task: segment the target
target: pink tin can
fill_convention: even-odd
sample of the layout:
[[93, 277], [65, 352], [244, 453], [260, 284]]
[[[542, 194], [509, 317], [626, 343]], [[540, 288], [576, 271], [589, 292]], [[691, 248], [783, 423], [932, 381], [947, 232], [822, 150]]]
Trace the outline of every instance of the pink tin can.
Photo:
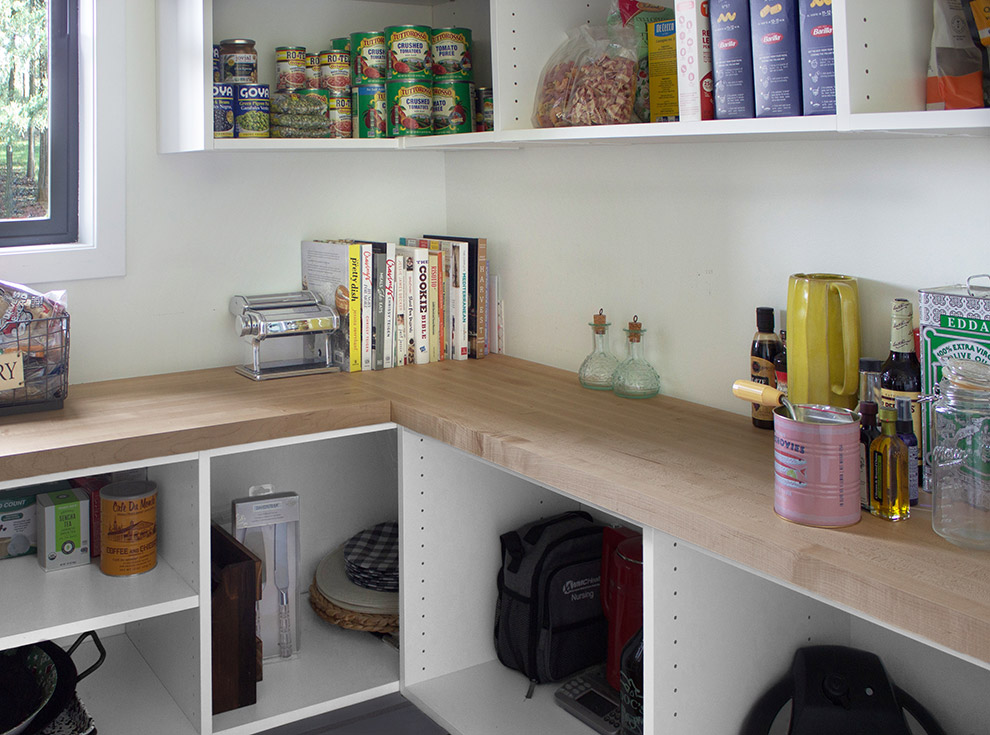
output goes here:
[[794, 405], [795, 419], [789, 418], [785, 406], [774, 409], [775, 475], [774, 511], [782, 518], [800, 524], [819, 527], [842, 527], [857, 523], [861, 516], [859, 481], [859, 414], [852, 410], [820, 405]]

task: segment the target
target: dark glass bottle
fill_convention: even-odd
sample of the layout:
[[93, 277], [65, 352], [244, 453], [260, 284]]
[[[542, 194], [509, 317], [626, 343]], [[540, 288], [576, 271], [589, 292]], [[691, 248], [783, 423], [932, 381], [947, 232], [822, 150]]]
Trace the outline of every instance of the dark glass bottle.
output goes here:
[[896, 433], [908, 448], [908, 478], [909, 502], [911, 506], [916, 506], [918, 502], [919, 466], [918, 458], [919, 448], [918, 440], [914, 430], [912, 414], [912, 404], [910, 400], [899, 396], [895, 401], [896, 409]]
[[787, 368], [786, 345], [786, 330], [780, 330], [781, 350], [774, 359], [774, 370], [776, 382], [776, 386], [786, 397], [787, 393]]
[[[774, 331], [774, 311], [772, 307], [758, 307], [756, 311], [757, 321], [757, 331], [754, 337], [751, 349], [751, 381], [776, 388], [774, 360], [783, 348], [780, 339]], [[752, 424], [758, 428], [773, 429], [773, 408], [754, 403], [752, 407]]]
[[[913, 326], [913, 305], [906, 299], [898, 298], [893, 300], [891, 310], [891, 349], [889, 355], [881, 367], [881, 407], [895, 409], [897, 396], [911, 399], [912, 418], [916, 437], [921, 435], [921, 414], [917, 402], [921, 388], [920, 364], [915, 350]], [[917, 476], [920, 482], [922, 472], [920, 452]]]
[[872, 479], [872, 465], [870, 457], [870, 449], [873, 442], [881, 434], [877, 424], [878, 407], [876, 403], [869, 401], [860, 402], [859, 410], [861, 417], [860, 446], [860, 488], [861, 506], [864, 510], [871, 511]]
[[644, 675], [644, 631], [641, 627], [638, 632], [631, 637], [624, 647], [620, 659], [620, 735], [643, 735], [644, 729], [643, 681]]

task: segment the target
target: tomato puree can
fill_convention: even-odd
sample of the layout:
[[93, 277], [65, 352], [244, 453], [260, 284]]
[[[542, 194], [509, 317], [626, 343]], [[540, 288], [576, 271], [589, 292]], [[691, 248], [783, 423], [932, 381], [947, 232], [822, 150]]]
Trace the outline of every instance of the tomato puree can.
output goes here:
[[472, 56], [472, 37], [471, 30], [466, 28], [448, 27], [446, 28], [433, 28], [431, 36], [431, 56], [434, 78], [438, 81], [463, 80], [469, 81], [473, 79]]
[[471, 82], [460, 81], [456, 82], [435, 82], [433, 86], [432, 103], [432, 128], [434, 134], [449, 134], [473, 132], [475, 128], [474, 99], [474, 86]]
[[481, 132], [489, 132], [494, 130], [494, 100], [492, 87], [480, 87], [476, 90], [475, 109], [476, 131]]
[[351, 103], [352, 115], [352, 137], [363, 138], [385, 138], [387, 133], [386, 124], [387, 117], [386, 88], [385, 83], [357, 85], [353, 87]]
[[373, 32], [360, 32], [352, 33], [350, 37], [351, 47], [352, 75], [352, 84], [359, 85], [378, 83], [384, 81], [387, 71], [387, 60], [385, 44], [385, 36], [383, 30]]
[[101, 517], [100, 540], [101, 545], [100, 568], [103, 573], [110, 576], [132, 576], [152, 570], [157, 564], [157, 486], [154, 482], [137, 480], [111, 483], [103, 487], [100, 492]]
[[307, 53], [305, 47], [299, 46], [284, 46], [276, 48], [276, 92], [292, 91], [305, 88], [306, 84]]
[[402, 25], [385, 28], [385, 40], [388, 64], [387, 69], [388, 79], [406, 79], [413, 78], [420, 79], [432, 77], [431, 52], [431, 28], [427, 26], [413, 25]]
[[432, 83], [428, 80], [389, 80], [386, 84], [390, 137], [432, 135]]

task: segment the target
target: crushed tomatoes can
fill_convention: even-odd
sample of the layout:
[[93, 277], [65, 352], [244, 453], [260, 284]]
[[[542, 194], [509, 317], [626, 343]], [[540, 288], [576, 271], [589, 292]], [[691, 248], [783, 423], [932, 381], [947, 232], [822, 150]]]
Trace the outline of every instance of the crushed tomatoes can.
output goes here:
[[466, 28], [449, 27], [447, 28], [433, 28], [431, 38], [431, 57], [433, 68], [433, 75], [436, 81], [449, 81], [454, 80], [471, 81], [473, 77], [472, 56], [472, 37], [471, 30]]
[[123, 481], [108, 484], [100, 490], [100, 509], [101, 517], [100, 540], [101, 545], [100, 568], [105, 575], [122, 577], [136, 575], [152, 570], [157, 564], [157, 485], [152, 481]]
[[404, 79], [415, 78], [420, 79], [432, 77], [431, 52], [431, 28], [427, 26], [413, 25], [402, 25], [385, 28], [385, 42], [387, 54], [387, 79]]
[[434, 82], [432, 96], [432, 125], [433, 133], [440, 135], [473, 132], [475, 128], [474, 99], [474, 85], [469, 82]]
[[386, 87], [385, 83], [356, 85], [352, 89], [351, 107], [352, 111], [352, 137], [361, 138], [384, 138], [387, 134], [386, 122], [387, 118]]
[[432, 83], [428, 80], [390, 80], [386, 84], [389, 126], [389, 137], [430, 135], [432, 131]]
[[387, 60], [385, 44], [385, 36], [383, 30], [374, 32], [360, 32], [352, 33], [350, 37], [352, 69], [352, 84], [359, 85], [378, 83], [385, 80], [387, 71]]

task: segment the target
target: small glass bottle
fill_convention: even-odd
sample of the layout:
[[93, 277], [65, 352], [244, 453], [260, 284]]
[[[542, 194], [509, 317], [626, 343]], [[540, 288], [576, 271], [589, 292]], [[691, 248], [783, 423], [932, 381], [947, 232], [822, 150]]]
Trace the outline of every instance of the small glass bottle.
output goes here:
[[956, 545], [975, 549], [990, 550], [990, 366], [975, 361], [949, 358], [943, 362], [940, 389], [934, 412], [934, 444], [931, 459], [933, 501], [932, 522], [934, 531]]
[[861, 509], [871, 511], [872, 481], [872, 469], [870, 452], [873, 441], [880, 436], [880, 431], [877, 427], [877, 418], [878, 408], [876, 403], [869, 401], [860, 402], [859, 410], [861, 417], [860, 442], [860, 489]]
[[620, 735], [644, 735], [644, 713], [643, 689], [644, 681], [644, 631], [641, 627], [638, 632], [631, 637], [624, 647], [620, 659]]
[[895, 400], [896, 420], [896, 433], [907, 447], [909, 460], [908, 469], [908, 483], [910, 504], [912, 507], [917, 505], [919, 497], [918, 493], [919, 479], [919, 444], [918, 439], [914, 432], [914, 427], [912, 413], [912, 403], [909, 399], [898, 396]]
[[786, 344], [786, 330], [781, 329], [779, 333], [781, 342], [781, 350], [774, 359], [774, 371], [777, 389], [781, 391], [787, 397], [787, 367]]
[[607, 320], [602, 310], [597, 314], [593, 315], [593, 322], [588, 325], [592, 327], [594, 342], [593, 351], [585, 358], [578, 372], [578, 378], [583, 387], [595, 390], [612, 390], [613, 375], [620, 361], [610, 352], [608, 338], [608, 328], [610, 324]]
[[882, 407], [879, 412], [882, 425], [881, 435], [874, 440], [871, 446], [872, 490], [871, 513], [887, 520], [895, 521], [909, 518], [908, 459], [908, 450], [906, 446], [896, 434], [896, 411], [892, 408]]
[[[776, 388], [776, 382], [774, 360], [782, 349], [782, 344], [774, 329], [774, 309], [770, 307], [757, 307], [756, 312], [757, 329], [751, 346], [750, 361], [751, 381]], [[751, 412], [753, 425], [759, 428], [774, 429], [773, 408], [754, 402]]]
[[625, 398], [648, 398], [658, 395], [660, 386], [658, 374], [644, 357], [642, 338], [646, 331], [638, 320], [638, 316], [634, 316], [634, 320], [628, 323], [628, 327], [625, 331], [628, 339], [628, 357], [619, 365], [614, 374], [613, 381], [613, 391], [618, 395]]

